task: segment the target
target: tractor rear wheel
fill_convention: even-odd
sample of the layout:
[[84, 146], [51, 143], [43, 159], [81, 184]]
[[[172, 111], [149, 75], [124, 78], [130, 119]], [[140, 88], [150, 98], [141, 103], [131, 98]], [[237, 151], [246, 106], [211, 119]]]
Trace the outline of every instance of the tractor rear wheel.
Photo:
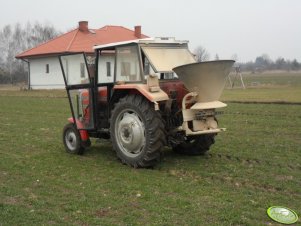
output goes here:
[[214, 144], [215, 140], [214, 141], [215, 134], [207, 134], [203, 135], [195, 136], [190, 136], [186, 138], [188, 139], [173, 148], [173, 151], [179, 154], [190, 155], [202, 155], [209, 151], [211, 145]]
[[152, 167], [157, 163], [160, 157], [160, 151], [165, 143], [164, 126], [160, 114], [156, 111], [151, 103], [143, 97], [139, 95], [127, 95], [121, 99], [115, 105], [113, 110], [112, 110], [110, 122], [110, 133], [113, 147], [116, 152], [118, 158], [124, 163], [133, 167]]
[[84, 150], [84, 148], [81, 144], [81, 140], [79, 131], [78, 131], [73, 123], [70, 123], [66, 124], [63, 130], [63, 141], [65, 148], [66, 152], [67, 152], [71, 154], [76, 154], [80, 155], [83, 154]]

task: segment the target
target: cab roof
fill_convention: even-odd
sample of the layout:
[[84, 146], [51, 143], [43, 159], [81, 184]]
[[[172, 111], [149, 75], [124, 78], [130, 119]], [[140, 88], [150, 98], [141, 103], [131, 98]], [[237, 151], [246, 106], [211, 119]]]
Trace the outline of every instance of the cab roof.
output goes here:
[[137, 43], [135, 44], [188, 44], [188, 41], [186, 40], [175, 40], [175, 38], [173, 37], [157, 37], [155, 38], [148, 38], [132, 40], [129, 41], [117, 42], [101, 45], [97, 45], [93, 47], [94, 50], [99, 49], [109, 49], [113, 47], [131, 44]]

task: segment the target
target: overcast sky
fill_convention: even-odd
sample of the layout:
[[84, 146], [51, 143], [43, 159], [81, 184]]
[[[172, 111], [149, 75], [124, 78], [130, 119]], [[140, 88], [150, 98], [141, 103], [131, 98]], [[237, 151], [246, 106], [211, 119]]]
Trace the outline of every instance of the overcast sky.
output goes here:
[[301, 62], [301, 0], [295, 0], [184, 0], [105, 0], [0, 0], [1, 9], [0, 20], [0, 28], [8, 24], [14, 24], [18, 22], [24, 24], [28, 21], [32, 22], [49, 23], [64, 32], [76, 27], [79, 20], [88, 20], [90, 28], [98, 28], [108, 25], [121, 25], [132, 29], [136, 25], [141, 25], [143, 33], [151, 37], [160, 36], [170, 36], [190, 41], [190, 49], [193, 50], [200, 45], [206, 48], [210, 53], [212, 59], [217, 53], [221, 59], [230, 58], [236, 53], [240, 62], [255, 60], [256, 56], [267, 54], [274, 60], [281, 56], [287, 59], [296, 59]]

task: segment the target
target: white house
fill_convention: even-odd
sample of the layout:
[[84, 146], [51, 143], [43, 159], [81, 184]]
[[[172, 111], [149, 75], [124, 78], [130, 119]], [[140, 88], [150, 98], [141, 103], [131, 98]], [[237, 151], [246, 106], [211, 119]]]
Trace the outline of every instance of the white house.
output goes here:
[[[78, 28], [75, 29], [49, 41], [26, 51], [16, 56], [17, 59], [21, 59], [29, 63], [29, 74], [28, 85], [29, 89], [60, 89], [65, 87], [58, 56], [65, 53], [74, 53], [85, 52], [88, 58], [94, 55], [93, 46], [117, 42], [133, 40], [143, 38], [147, 38], [148, 36], [141, 34], [141, 26], [135, 26], [134, 31], [121, 26], [105, 26], [99, 29], [89, 29], [87, 21], [80, 21]], [[84, 59], [79, 58], [72, 61], [72, 65], [69, 64], [67, 59], [62, 58], [62, 62], [64, 67], [67, 79], [72, 80], [72, 75], [80, 73], [80, 77], [83, 79], [87, 77], [87, 72], [84, 66]], [[100, 68], [105, 69], [100, 72], [105, 74], [105, 76], [101, 76], [105, 80], [102, 82], [109, 82], [113, 80], [114, 63], [114, 55], [107, 54], [101, 57]], [[74, 62], [78, 62], [75, 65]]]

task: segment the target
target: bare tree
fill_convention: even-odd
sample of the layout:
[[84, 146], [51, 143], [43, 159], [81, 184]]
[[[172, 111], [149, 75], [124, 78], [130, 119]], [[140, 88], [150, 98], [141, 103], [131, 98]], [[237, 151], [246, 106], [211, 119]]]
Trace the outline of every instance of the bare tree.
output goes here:
[[[26, 80], [26, 68], [24, 62], [19, 60], [15, 59], [15, 56], [25, 50], [36, 46], [49, 40], [55, 37], [60, 34], [54, 27], [48, 24], [42, 25], [37, 22], [32, 26], [29, 22], [23, 27], [18, 23], [13, 26], [7, 25], [2, 29], [0, 29], [0, 66], [2, 73], [2, 77], [10, 77], [10, 82], [12, 83]], [[0, 83], [3, 80], [7, 81], [7, 79], [1, 79]]]
[[238, 61], [238, 56], [235, 52], [231, 57], [232, 60], [237, 61]]
[[2, 66], [4, 70], [5, 70], [6, 65], [5, 64], [6, 60], [7, 62], [7, 57], [10, 47], [10, 41], [12, 38], [12, 30], [10, 25], [6, 25], [0, 32], [0, 50], [1, 54], [0, 55], [1, 61], [3, 64]]
[[45, 24], [43, 25], [37, 22], [32, 26], [28, 23], [27, 25], [28, 31], [28, 36], [27, 38], [29, 46], [30, 44], [29, 48], [45, 42], [51, 39], [52, 39], [60, 34], [53, 26], [49, 24]]
[[210, 55], [208, 51], [203, 47], [202, 46], [198, 46], [195, 50], [194, 53], [196, 57], [197, 62], [199, 62], [208, 61], [210, 59]]

